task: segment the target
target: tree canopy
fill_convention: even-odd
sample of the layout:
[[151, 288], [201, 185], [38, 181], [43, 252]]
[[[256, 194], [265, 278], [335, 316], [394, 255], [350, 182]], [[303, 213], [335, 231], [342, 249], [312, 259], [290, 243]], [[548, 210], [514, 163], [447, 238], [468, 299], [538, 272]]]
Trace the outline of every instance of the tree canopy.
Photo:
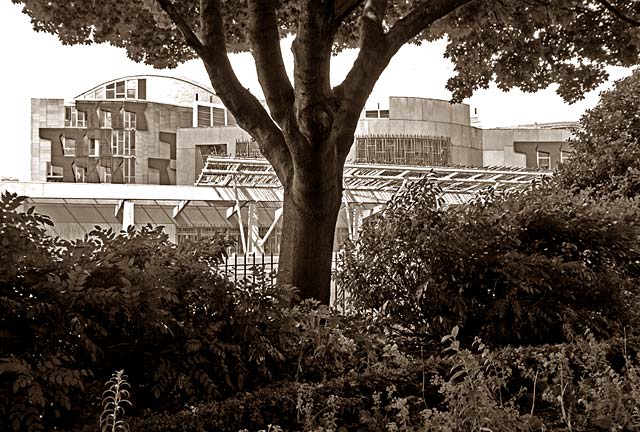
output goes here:
[[[207, 11], [220, 9], [219, 19], [223, 24], [224, 40], [208, 40], [230, 52], [252, 50], [250, 35], [255, 27], [276, 27], [271, 32], [259, 32], [262, 39], [298, 34], [298, 38], [320, 28], [304, 21], [315, 21], [329, 33], [318, 32], [314, 38], [331, 39], [333, 51], [361, 47], [369, 34], [363, 27], [367, 20], [375, 21], [380, 42], [388, 42], [385, 52], [394, 53], [403, 43], [437, 39], [445, 35], [450, 39], [446, 54], [455, 64], [457, 76], [450, 80], [449, 86], [457, 100], [470, 96], [473, 90], [485, 87], [494, 79], [502, 90], [517, 86], [526, 91], [535, 91], [555, 82], [560, 84], [559, 93], [568, 100], [576, 100], [583, 92], [606, 80], [605, 64], [628, 66], [637, 63], [639, 34], [635, 17], [640, 16], [640, 5], [637, 1], [573, 0], [547, 1], [515, 0], [475, 1], [471, 0], [423, 1], [374, 1], [352, 0], [318, 1], [284, 0], [279, 2], [261, 1], [254, 2], [209, 0], [173, 2], [169, 0], [115, 1], [90, 0], [79, 2], [28, 0], [11, 0], [24, 5], [24, 12], [31, 16], [35, 30], [56, 34], [64, 44], [108, 43], [125, 49], [132, 60], [149, 64], [159, 68], [170, 68], [201, 55], [193, 45], [195, 36], [204, 48], [210, 48], [204, 37], [207, 22], [215, 20]], [[322, 8], [321, 16], [305, 16], [312, 6]], [[191, 29], [185, 38], [178, 30], [184, 27]]]
[[559, 179], [565, 186], [577, 189], [589, 189], [593, 195], [619, 196], [631, 198], [640, 195], [640, 116], [638, 112], [640, 105], [640, 74], [637, 70], [630, 76], [617, 82], [613, 89], [602, 94], [599, 104], [585, 114], [581, 120], [579, 129], [571, 141], [573, 155], [567, 163], [561, 165]]
[[[125, 48], [130, 58], [163, 68], [197, 57], [202, 60], [216, 92], [241, 126], [256, 140], [263, 155], [270, 161], [284, 189], [283, 222], [278, 281], [301, 287], [303, 297], [314, 297], [328, 303], [334, 228], [342, 198], [342, 172], [362, 110], [379, 77], [402, 45], [448, 36], [447, 56], [454, 62], [456, 74], [447, 82], [456, 102], [494, 81], [504, 90], [516, 86], [526, 91], [535, 91], [557, 81], [560, 95], [571, 102], [606, 79], [605, 65], [630, 66], [638, 62], [640, 1], [618, 0], [403, 0], [257, 0], [241, 1], [106, 0], [15, 0], [31, 16], [35, 30], [54, 33], [66, 44], [108, 43]], [[269, 111], [239, 82], [231, 66], [227, 52], [250, 49]], [[341, 83], [333, 87], [330, 81], [331, 56], [337, 51], [353, 47], [359, 50], [352, 68]], [[290, 33], [295, 35], [292, 47], [294, 62], [293, 83], [285, 71], [279, 40]]]

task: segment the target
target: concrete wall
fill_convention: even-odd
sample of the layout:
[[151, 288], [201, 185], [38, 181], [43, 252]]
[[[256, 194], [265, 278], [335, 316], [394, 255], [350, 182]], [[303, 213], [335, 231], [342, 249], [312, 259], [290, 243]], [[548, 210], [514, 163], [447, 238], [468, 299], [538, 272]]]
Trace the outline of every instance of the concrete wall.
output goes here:
[[64, 100], [60, 99], [31, 99], [31, 181], [46, 181], [47, 172], [46, 167], [46, 163], [51, 161], [51, 142], [41, 138], [39, 132], [40, 128], [64, 128]]
[[236, 151], [236, 140], [248, 140], [251, 138], [248, 133], [238, 127], [230, 126], [222, 127], [198, 128], [180, 128], [177, 132], [177, 150], [176, 167], [177, 175], [176, 184], [181, 185], [193, 185], [201, 171], [202, 167], [201, 155], [197, 148], [200, 145], [205, 145], [226, 144], [228, 155], [235, 155]]
[[537, 168], [537, 162], [534, 153], [539, 146], [542, 151], [552, 152], [552, 166], [559, 161], [559, 151], [571, 151], [566, 143], [572, 132], [568, 129], [488, 129], [482, 130], [483, 166], [501, 166]]
[[[396, 134], [434, 136], [442, 136], [450, 138], [451, 144], [450, 151], [451, 163], [456, 165], [477, 166], [482, 165], [482, 136], [480, 130], [470, 126], [470, 106], [465, 104], [452, 104], [447, 101], [440, 100], [406, 97], [389, 97], [389, 118], [367, 118], [363, 117], [359, 120], [356, 131], [356, 135], [389, 135]], [[349, 154], [349, 160], [354, 160], [356, 156], [354, 145]]]
[[[111, 182], [116, 183], [124, 182], [119, 167], [122, 158], [113, 157], [111, 153], [111, 138], [113, 131], [123, 129], [121, 110], [136, 112], [136, 130], [132, 134], [135, 145], [135, 182], [141, 184], [176, 184], [176, 132], [179, 127], [189, 127], [192, 122], [192, 108], [158, 103], [123, 100], [77, 100], [76, 105], [77, 109], [86, 113], [87, 124], [85, 128], [77, 128], [65, 127], [64, 112], [64, 101], [60, 99], [32, 99], [31, 130], [31, 181], [47, 181], [47, 162], [62, 169], [64, 182], [74, 182], [73, 166], [86, 168], [86, 182], [97, 183], [104, 181], [98, 173], [101, 167], [111, 167], [112, 171]], [[74, 139], [76, 144], [75, 156], [65, 155], [62, 149], [61, 136]], [[87, 157], [90, 139], [100, 139], [99, 157]], [[101, 127], [100, 111], [112, 112], [112, 128]]]

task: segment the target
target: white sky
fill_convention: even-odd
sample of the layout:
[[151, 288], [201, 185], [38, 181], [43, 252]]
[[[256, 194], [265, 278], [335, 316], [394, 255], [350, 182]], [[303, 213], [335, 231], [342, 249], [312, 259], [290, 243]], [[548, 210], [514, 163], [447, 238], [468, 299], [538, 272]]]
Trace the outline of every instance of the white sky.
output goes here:
[[[122, 76], [149, 73], [183, 77], [205, 84], [210, 84], [201, 61], [193, 60], [173, 70], [158, 70], [128, 60], [124, 51], [107, 45], [79, 46], [64, 46], [52, 35], [33, 32], [28, 16], [21, 13], [21, 7], [6, 0], [0, 0], [0, 81], [0, 126], [2, 133], [0, 165], [0, 177], [15, 177], [29, 181], [30, 134], [30, 98], [60, 98], [68, 100], [99, 83]], [[588, 94], [584, 100], [572, 105], [567, 104], [550, 88], [532, 95], [515, 90], [505, 93], [494, 87], [477, 92], [467, 103], [477, 110], [483, 127], [494, 127], [546, 122], [578, 120], [585, 110], [595, 106], [600, 91], [610, 87], [609, 83]], [[410, 96], [449, 99], [450, 94], [445, 88], [446, 81], [453, 73], [453, 65], [443, 58], [444, 42], [438, 42], [419, 46], [405, 46], [396, 56], [375, 87], [368, 105], [375, 106], [377, 102], [386, 107], [388, 96]], [[232, 55], [232, 63], [241, 81], [257, 95], [261, 95], [251, 56], [247, 54]], [[345, 76], [355, 58], [355, 52], [351, 50], [334, 58], [332, 65], [332, 77], [336, 85]], [[614, 68], [609, 71], [614, 80], [630, 74], [626, 69]], [[286, 64], [292, 65], [292, 55], [286, 46], [283, 50]]]

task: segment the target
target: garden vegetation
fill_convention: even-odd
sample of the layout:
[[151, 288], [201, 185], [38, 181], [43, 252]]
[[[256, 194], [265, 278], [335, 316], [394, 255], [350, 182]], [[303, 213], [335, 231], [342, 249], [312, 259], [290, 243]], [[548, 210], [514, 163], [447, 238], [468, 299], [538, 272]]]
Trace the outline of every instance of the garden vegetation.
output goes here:
[[[173, 244], [159, 227], [115, 233], [97, 228], [82, 239], [67, 242], [47, 235], [48, 218], [25, 206], [24, 198], [4, 193], [0, 205], [0, 429], [12, 431], [283, 431], [640, 431], [640, 215], [635, 189], [636, 159], [628, 157], [630, 167], [598, 170], [597, 163], [623, 163], [613, 152], [636, 152], [639, 127], [630, 126], [604, 150], [594, 145], [596, 118], [624, 118], [615, 108], [616, 89], [582, 121], [585, 128], [572, 142], [577, 154], [552, 181], [532, 184], [528, 189], [499, 195], [489, 190], [466, 205], [444, 208], [438, 186], [428, 177], [404, 188], [381, 213], [367, 219], [357, 242], [344, 245], [335, 279], [347, 294], [344, 303], [332, 309], [313, 300], [299, 301], [295, 287], [275, 285], [264, 274], [251, 281], [231, 283], [219, 269], [228, 243], [223, 237], [200, 243]], [[627, 114], [634, 116], [639, 104], [626, 92], [637, 74], [618, 84]]]

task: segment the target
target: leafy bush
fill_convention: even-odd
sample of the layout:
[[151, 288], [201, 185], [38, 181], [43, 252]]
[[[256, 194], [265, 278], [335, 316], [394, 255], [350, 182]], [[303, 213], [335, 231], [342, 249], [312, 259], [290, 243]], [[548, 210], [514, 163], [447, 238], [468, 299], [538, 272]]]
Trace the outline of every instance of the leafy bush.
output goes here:
[[294, 430], [332, 431], [435, 431], [450, 432], [505, 431], [557, 431], [638, 430], [640, 426], [640, 409], [637, 404], [640, 397], [640, 364], [637, 359], [625, 354], [622, 364], [616, 367], [612, 356], [625, 340], [598, 341], [589, 333], [562, 344], [523, 348], [505, 347], [493, 351], [478, 338], [468, 345], [460, 343], [455, 329], [443, 339], [446, 344], [445, 352], [425, 360], [404, 355], [387, 344], [387, 355], [364, 372], [353, 371], [321, 383], [290, 382], [266, 387], [218, 402], [198, 405], [178, 413], [150, 413], [131, 422], [131, 430], [150, 432]]
[[260, 276], [253, 282], [231, 284], [217, 269], [228, 243], [221, 238], [198, 244], [172, 244], [160, 227], [117, 233], [97, 229], [80, 240], [68, 242], [48, 237], [43, 228], [48, 219], [33, 212], [16, 212], [24, 199], [4, 194], [0, 209], [0, 240], [5, 264], [0, 274], [0, 419], [0, 430], [73, 430], [85, 425], [92, 430], [97, 426], [104, 383], [114, 370], [126, 369], [131, 387], [132, 416], [144, 409], [177, 410], [187, 405], [220, 399], [282, 379], [314, 380], [332, 376], [354, 368], [365, 367], [367, 356], [375, 357], [379, 343], [360, 334], [360, 326], [310, 302], [291, 307], [294, 290], [275, 286]]
[[478, 335], [489, 344], [535, 344], [565, 341], [568, 329], [581, 334], [587, 326], [600, 338], [617, 333], [637, 317], [638, 303], [639, 215], [637, 203], [625, 200], [607, 201], [593, 199], [584, 194], [574, 195], [552, 185], [537, 185], [527, 191], [501, 196], [487, 193], [468, 205], [442, 208], [440, 188], [426, 178], [409, 187], [394, 198], [383, 212], [370, 218], [364, 225], [357, 243], [348, 245], [342, 253], [336, 279], [341, 288], [346, 289], [352, 308], [379, 319], [394, 331], [434, 343], [454, 325], [460, 324], [463, 340]]
[[572, 157], [559, 167], [559, 180], [564, 187], [579, 190], [588, 190], [596, 196], [609, 196], [632, 197], [640, 195], [640, 118], [638, 114], [640, 107], [640, 71], [635, 71], [632, 75], [617, 82], [614, 88], [601, 94], [599, 104], [583, 116], [580, 122], [581, 127], [570, 141], [573, 151]]
[[[289, 382], [265, 387], [250, 393], [241, 394], [219, 402], [198, 405], [176, 414], [152, 413], [131, 422], [131, 431], [160, 432], [181, 432], [210, 430], [236, 432], [243, 430], [256, 431], [275, 424], [285, 430], [337, 430], [337, 425], [351, 429], [378, 431], [394, 420], [396, 412], [384, 409], [397, 398], [410, 397], [412, 401], [420, 394], [420, 403], [412, 408], [412, 415], [417, 415], [420, 404], [424, 408], [425, 399], [438, 400], [437, 388], [428, 383], [438, 365], [434, 359], [424, 362], [408, 361], [397, 363], [398, 358], [387, 357], [383, 362], [377, 363], [365, 371], [359, 372], [354, 370], [337, 377], [318, 383]], [[423, 379], [428, 381], [423, 387]]]

